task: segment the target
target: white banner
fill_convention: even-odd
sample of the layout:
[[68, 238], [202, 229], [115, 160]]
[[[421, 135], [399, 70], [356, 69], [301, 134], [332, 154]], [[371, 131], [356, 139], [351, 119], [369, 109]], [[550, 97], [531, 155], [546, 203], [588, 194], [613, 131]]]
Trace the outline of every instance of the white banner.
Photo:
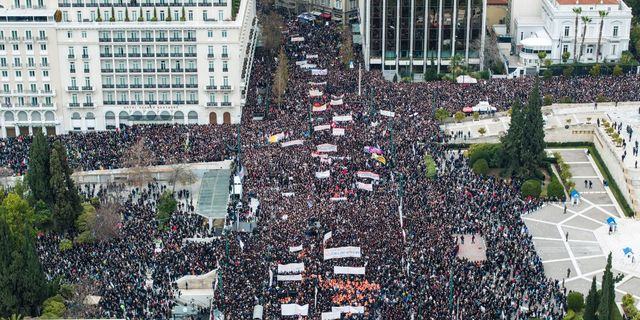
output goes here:
[[333, 121], [336, 122], [353, 121], [353, 120], [351, 115], [345, 115], [343, 116], [333, 116]]
[[281, 143], [281, 147], [286, 147], [298, 145], [303, 145], [304, 141], [305, 140], [291, 140], [293, 141], [283, 142]]
[[300, 61], [296, 61], [295, 64], [301, 66], [299, 65], [303, 65], [307, 64], [307, 60], [304, 60]]
[[339, 312], [323, 312], [321, 316], [321, 320], [331, 320], [340, 319], [341, 317], [341, 313]]
[[298, 275], [278, 275], [277, 277], [277, 281], [302, 281], [302, 275], [300, 274], [296, 274]]
[[329, 125], [317, 125], [319, 126], [314, 126], [314, 131], [320, 131], [327, 130], [331, 129], [331, 126]]
[[305, 65], [301, 65], [299, 66], [303, 69], [313, 69], [317, 67], [317, 65], [315, 64], [303, 64]]
[[343, 100], [344, 99], [340, 99], [336, 100], [331, 100], [330, 104], [333, 105], [342, 105], [344, 103]]
[[395, 116], [395, 112], [383, 110], [379, 110], [380, 114], [388, 117], [393, 117]]
[[334, 259], [339, 258], [350, 258], [348, 257], [361, 258], [361, 251], [360, 247], [346, 246], [348, 247], [340, 247], [334, 248], [324, 249], [324, 260]]
[[332, 163], [332, 159], [330, 158], [320, 158], [320, 163], [325, 163], [330, 164]]
[[327, 104], [322, 104], [324, 105], [317, 106], [313, 106], [312, 109], [313, 112], [321, 112], [327, 110]]
[[323, 75], [321, 76], [327, 75], [327, 69], [313, 69], [311, 71], [313, 76], [314, 75]]
[[306, 57], [306, 59], [316, 59], [318, 58], [318, 54], [307, 54]]
[[261, 305], [255, 305], [253, 311], [253, 319], [262, 319], [263, 317], [263, 306]]
[[291, 42], [301, 42], [305, 40], [305, 38], [303, 37], [292, 37], [291, 40]]
[[330, 200], [333, 201], [345, 201], [348, 199], [345, 197], [331, 197]]
[[273, 272], [270, 268], [269, 270], [269, 286], [271, 287], [273, 283]]
[[308, 82], [308, 84], [316, 86], [323, 86], [327, 84], [327, 82], [326, 81], [320, 82], [310, 82], [312, 81]]
[[293, 253], [293, 252], [297, 252], [303, 250], [303, 245], [298, 245], [300, 246], [293, 247], [289, 247], [289, 251]]
[[343, 128], [333, 128], [332, 135], [335, 136], [344, 136], [345, 134], [345, 129]]
[[325, 170], [327, 171], [323, 171], [317, 172], [315, 174], [316, 178], [321, 179], [329, 178], [330, 176], [330, 170]]
[[282, 316], [298, 316], [296, 315], [307, 316], [308, 314], [308, 309], [309, 305], [307, 304], [302, 306], [297, 304], [282, 304], [281, 307], [282, 308], [281, 313]]
[[287, 273], [297, 273], [304, 272], [305, 268], [303, 263], [293, 263], [289, 264], [285, 264], [285, 265], [278, 264], [278, 274]]
[[311, 155], [311, 157], [315, 158], [317, 157], [322, 158], [326, 158], [330, 157], [326, 154], [324, 154], [317, 152], [312, 152]]
[[342, 99], [344, 96], [344, 94], [340, 94], [342, 95], [331, 95], [331, 98], [334, 100]]
[[380, 179], [380, 175], [372, 172], [366, 171], [359, 171], [358, 170], [357, 175], [359, 178], [367, 178], [371, 179], [376, 180], [376, 181]]
[[332, 236], [332, 231], [325, 233], [323, 237], [323, 244], [325, 244], [327, 240], [328, 241]]
[[280, 194], [284, 197], [290, 197], [295, 195], [295, 193], [293, 192], [288, 192], [284, 193], [282, 193]]
[[374, 190], [373, 189], [372, 184], [368, 184], [360, 182], [357, 182], [357, 188], [360, 189], [370, 191]]
[[332, 312], [351, 313], [353, 314], [358, 313], [364, 313], [364, 306], [360, 306], [356, 307], [352, 306], [342, 306], [340, 307], [332, 307]]
[[338, 266], [334, 266], [334, 274], [345, 274], [364, 275], [365, 273], [365, 267], [350, 267]]
[[332, 144], [320, 144], [322, 145], [317, 145], [317, 151], [320, 152], [337, 152], [337, 146]]
[[312, 89], [310, 90], [309, 91], [309, 96], [312, 97], [318, 97], [323, 95], [324, 94], [320, 91], [316, 89]]

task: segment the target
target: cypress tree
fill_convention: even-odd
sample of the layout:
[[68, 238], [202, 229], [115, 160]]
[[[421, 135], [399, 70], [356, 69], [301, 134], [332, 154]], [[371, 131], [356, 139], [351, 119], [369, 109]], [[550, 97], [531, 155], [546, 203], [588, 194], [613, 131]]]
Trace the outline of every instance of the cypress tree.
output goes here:
[[607, 259], [607, 264], [603, 275], [602, 286], [602, 291], [598, 308], [598, 320], [612, 320], [612, 311], [615, 307], [615, 301], [614, 282], [613, 275], [611, 270], [612, 266], [612, 255], [610, 252]]
[[9, 316], [16, 311], [17, 301], [13, 287], [13, 280], [15, 275], [11, 274], [9, 269], [12, 262], [12, 254], [15, 250], [14, 246], [15, 246], [14, 242], [10, 234], [10, 231], [3, 217], [0, 217], [0, 316], [8, 317]]
[[48, 183], [50, 178], [49, 165], [50, 148], [45, 136], [39, 131], [37, 131], [34, 136], [30, 151], [29, 157], [28, 170], [25, 178], [33, 196], [34, 203], [41, 200], [50, 205], [52, 196]]
[[599, 301], [598, 296], [596, 284], [596, 278], [594, 275], [592, 282], [592, 284], [586, 299], [586, 304], [584, 313], [583, 318], [585, 320], [597, 320], [596, 311], [598, 308]]
[[54, 202], [52, 210], [53, 221], [55, 229], [59, 232], [64, 232], [72, 228], [75, 220], [76, 216], [70, 202], [66, 183], [64, 170], [62, 164], [61, 158], [58, 153], [58, 149], [52, 150], [50, 161], [50, 170], [51, 174], [50, 185], [52, 192], [54, 192]]
[[506, 135], [501, 138], [501, 140], [507, 163], [506, 167], [511, 175], [519, 175], [519, 172], [522, 166], [521, 157], [521, 147], [524, 134], [524, 116], [521, 104], [517, 99], [511, 108], [512, 112], [511, 116], [510, 125]]
[[68, 192], [66, 197], [74, 211], [76, 216], [80, 214], [83, 210], [80, 196], [79, 195], [75, 184], [71, 176], [73, 172], [69, 165], [68, 161], [67, 150], [65, 145], [59, 141], [54, 143], [54, 147], [58, 152], [59, 157], [60, 155], [61, 166], [63, 170], [66, 187]]
[[25, 239], [23, 247], [19, 251], [15, 252], [14, 256], [20, 255], [22, 259], [16, 259], [17, 265], [11, 268], [19, 272], [13, 274], [16, 279], [16, 286], [18, 299], [20, 305], [18, 314], [37, 315], [40, 306], [46, 297], [48, 291], [48, 287], [42, 266], [37, 255], [34, 241], [34, 237], [30, 232], [25, 232]]
[[542, 101], [539, 91], [539, 80], [536, 80], [533, 88], [530, 93], [529, 98], [525, 112], [524, 132], [528, 138], [521, 141], [523, 145], [522, 150], [522, 159], [524, 166], [523, 178], [528, 178], [534, 176], [534, 173], [541, 164], [544, 157], [544, 149], [545, 145], [544, 138], [544, 122], [541, 111]]

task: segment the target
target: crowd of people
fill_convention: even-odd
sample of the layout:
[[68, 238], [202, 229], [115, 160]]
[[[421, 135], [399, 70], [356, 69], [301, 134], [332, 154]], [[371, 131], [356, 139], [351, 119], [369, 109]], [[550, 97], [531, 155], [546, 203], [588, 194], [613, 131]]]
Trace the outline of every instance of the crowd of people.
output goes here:
[[[204, 220], [195, 214], [189, 192], [179, 192], [181, 204], [164, 231], [154, 220], [158, 198], [167, 187], [153, 182], [143, 189], [114, 186], [81, 189], [88, 195], [104, 198], [112, 192], [124, 193], [121, 230], [118, 238], [91, 244], [83, 244], [61, 253], [57, 247], [61, 237], [49, 234], [39, 237], [39, 252], [48, 276], [74, 281], [89, 278], [102, 298], [96, 317], [168, 319], [177, 291], [174, 281], [181, 276], [202, 274], [217, 268], [223, 279], [211, 305], [224, 313], [227, 319], [252, 319], [255, 306], [262, 306], [264, 319], [280, 319], [284, 304], [308, 305], [307, 314], [313, 320], [336, 307], [354, 307], [345, 316], [358, 319], [528, 319], [533, 316], [543, 319], [561, 319], [566, 301], [561, 283], [547, 278], [521, 215], [537, 209], [542, 202], [520, 199], [518, 182], [475, 176], [458, 150], [449, 150], [431, 111], [432, 95], [437, 94], [438, 105], [453, 112], [484, 99], [504, 110], [515, 97], [525, 101], [532, 79], [495, 80], [462, 86], [444, 82], [402, 84], [385, 81], [379, 72], [362, 72], [362, 96], [358, 95], [358, 71], [344, 66], [340, 60], [341, 28], [333, 24], [315, 24], [288, 20], [283, 44], [289, 60], [289, 78], [283, 103], [269, 105], [263, 121], [252, 120], [252, 114], [266, 108], [258, 103], [259, 88], [270, 83], [276, 62], [274, 54], [262, 51], [252, 72], [251, 86], [241, 125], [244, 204], [255, 196], [261, 201], [257, 216], [245, 205], [238, 219], [258, 219], [257, 228], [251, 233], [231, 232], [209, 243], [182, 243], [186, 237], [211, 235]], [[124, 151], [141, 138], [149, 142], [156, 164], [221, 160], [233, 156], [237, 134], [234, 126], [163, 125], [130, 127], [123, 130], [61, 136], [69, 150], [71, 164], [82, 170], [121, 167]], [[590, 103], [600, 93], [615, 101], [638, 100], [640, 81], [625, 77], [574, 78], [542, 82], [541, 93]], [[0, 164], [22, 174], [27, 168], [29, 137], [1, 140]], [[460, 235], [486, 242], [486, 260], [474, 261], [458, 256]], [[327, 259], [326, 249], [355, 246], [360, 254]], [[437, 177], [427, 177], [424, 156], [429, 155], [436, 161]], [[279, 266], [303, 262], [304, 271], [278, 273]], [[364, 272], [337, 273], [339, 268]], [[155, 243], [162, 243], [159, 253]]]

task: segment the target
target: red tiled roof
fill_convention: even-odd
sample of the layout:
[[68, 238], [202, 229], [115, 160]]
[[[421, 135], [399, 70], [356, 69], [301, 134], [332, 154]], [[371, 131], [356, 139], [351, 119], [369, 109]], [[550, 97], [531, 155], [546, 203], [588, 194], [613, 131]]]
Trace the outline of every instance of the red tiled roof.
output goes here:
[[563, 5], [577, 5], [575, 4], [584, 5], [594, 5], [599, 4], [614, 5], [619, 3], [619, 1], [617, 0], [557, 0], [558, 4]]
[[508, 5], [508, 0], [487, 0], [487, 5]]

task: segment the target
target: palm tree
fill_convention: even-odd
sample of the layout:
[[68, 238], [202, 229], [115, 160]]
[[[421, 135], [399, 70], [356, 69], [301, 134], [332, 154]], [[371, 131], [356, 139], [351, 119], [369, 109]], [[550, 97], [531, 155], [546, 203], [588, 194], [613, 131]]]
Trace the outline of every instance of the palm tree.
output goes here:
[[584, 42], [586, 34], [587, 26], [592, 20], [591, 18], [585, 16], [581, 17], [581, 18], [584, 25], [581, 42], [579, 58], [578, 59], [580, 62], [582, 57], [584, 48]]
[[601, 42], [603, 27], [604, 19], [608, 14], [608, 12], [604, 10], [599, 10], [599, 15], [601, 19], [599, 33], [598, 39], [596, 59], [596, 63], [598, 63], [599, 58], [601, 54]]
[[576, 61], [577, 39], [578, 33], [578, 25], [579, 17], [582, 11], [582, 8], [580, 7], [576, 7], [578, 8], [573, 8], [573, 11], [576, 15], [575, 19], [574, 38], [574, 43], [573, 54], [574, 64]]

